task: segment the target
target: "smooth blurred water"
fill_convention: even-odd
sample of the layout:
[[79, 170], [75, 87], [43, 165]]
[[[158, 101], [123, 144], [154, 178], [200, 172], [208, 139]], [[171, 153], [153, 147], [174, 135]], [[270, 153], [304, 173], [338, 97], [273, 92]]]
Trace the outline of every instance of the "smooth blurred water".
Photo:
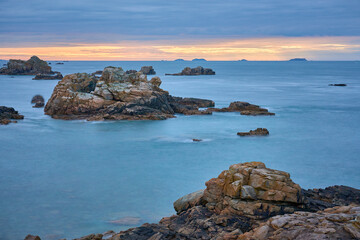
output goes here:
[[[99, 233], [112, 229], [116, 231], [134, 226], [116, 226], [107, 222], [129, 216], [141, 218], [141, 222], [157, 222], [164, 216], [174, 214], [172, 203], [183, 195], [204, 188], [204, 183], [232, 164], [249, 161], [263, 161], [268, 167], [290, 172], [293, 180], [304, 188], [324, 187], [339, 184], [360, 188], [360, 62], [151, 62], [66, 62], [62, 65], [52, 64], [53, 69], [66, 74], [77, 72], [93, 72], [110, 65], [139, 70], [142, 65], [152, 65], [163, 81], [162, 88], [176, 96], [208, 98], [215, 101], [217, 107], [223, 107], [236, 100], [247, 101], [267, 108], [277, 115], [273, 117], [265, 116], [242, 116], [237, 113], [215, 113], [211, 116], [180, 116], [163, 121], [138, 121], [96, 122], [55, 120], [43, 114], [43, 109], [33, 109], [29, 101], [36, 94], [41, 94], [48, 100], [57, 81], [52, 80], [34, 81], [31, 76], [0, 76], [0, 105], [12, 106], [26, 117], [16, 124], [0, 126], [0, 239], [23, 239], [28, 233], [39, 234], [44, 240], [79, 237], [91, 233]], [[216, 76], [164, 76], [165, 73], [179, 72], [186, 66], [194, 67], [199, 65], [214, 68]], [[270, 136], [241, 138], [235, 134], [239, 131], [247, 131], [263, 126], [270, 131]], [[347, 83], [348, 87], [329, 87], [329, 83]], [[205, 140], [199, 143], [192, 142], [191, 138], [200, 138]]]

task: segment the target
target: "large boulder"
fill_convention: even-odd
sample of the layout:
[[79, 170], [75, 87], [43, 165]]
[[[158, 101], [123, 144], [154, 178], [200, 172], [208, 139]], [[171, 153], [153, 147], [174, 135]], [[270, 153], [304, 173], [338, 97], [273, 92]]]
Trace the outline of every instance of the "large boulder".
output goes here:
[[0, 75], [26, 75], [47, 74], [53, 74], [53, 73], [50, 66], [48, 66], [47, 62], [40, 59], [36, 56], [32, 56], [29, 60], [25, 61], [21, 60], [16, 60], [12, 59], [7, 63], [7, 67], [1, 68], [0, 71]]
[[45, 101], [43, 97], [44, 96], [38, 95], [36, 95], [32, 98], [31, 103], [36, 104], [32, 107], [35, 108], [39, 108], [44, 107], [45, 103]]
[[[161, 82], [160, 78], [156, 77], [148, 81], [146, 75], [141, 72], [132, 72], [126, 73], [122, 68], [112, 67], [108, 67], [104, 69], [100, 78], [95, 76], [84, 73], [71, 74], [64, 77], [55, 88], [51, 97], [45, 107], [45, 114], [49, 115], [55, 118], [70, 119], [104, 120], [104, 119], [117, 120], [159, 120], [174, 117], [174, 113], [202, 114], [206, 111], [200, 111], [196, 104], [189, 109], [183, 111], [187, 106], [177, 103], [177, 98], [175, 99], [166, 91], [160, 88]], [[210, 100], [197, 100], [200, 101], [208, 101]], [[173, 105], [178, 107], [176, 109]]]
[[6, 125], [13, 122], [14, 123], [16, 123], [18, 119], [24, 119], [24, 116], [19, 114], [15, 109], [10, 107], [0, 106], [0, 125]]
[[155, 75], [156, 73], [152, 66], [142, 66], [140, 72], [141, 72], [146, 75]]
[[187, 67], [182, 70], [182, 72], [173, 74], [164, 74], [167, 75], [180, 76], [185, 75], [189, 76], [194, 75], [215, 75], [215, 71], [209, 68], [204, 68], [200, 66], [199, 66], [195, 68], [193, 68]]

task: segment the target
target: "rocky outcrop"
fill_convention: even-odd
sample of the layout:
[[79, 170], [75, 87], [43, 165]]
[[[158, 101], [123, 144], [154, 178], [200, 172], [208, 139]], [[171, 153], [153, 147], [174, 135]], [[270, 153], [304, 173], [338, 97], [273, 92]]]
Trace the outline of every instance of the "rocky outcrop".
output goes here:
[[46, 74], [40, 73], [36, 74], [34, 78], [32, 79], [35, 80], [58, 80], [63, 78], [63, 75], [59, 72], [53, 72], [53, 74]]
[[272, 113], [270, 112], [266, 109], [262, 108], [257, 105], [254, 105], [247, 102], [235, 101], [237, 102], [234, 102], [230, 103], [229, 107], [225, 108], [217, 109], [219, 108], [210, 108], [206, 111], [217, 112], [240, 112], [241, 115], [249, 115], [253, 116], [264, 115], [275, 115], [275, 113]]
[[25, 61], [21, 60], [15, 60], [11, 59], [7, 64], [7, 67], [3, 68], [0, 69], [0, 75], [26, 75], [47, 74], [53, 74], [53, 73], [50, 66], [48, 66], [47, 62], [40, 59], [36, 56], [32, 56], [29, 60]]
[[200, 66], [193, 68], [187, 67], [182, 70], [182, 72], [173, 74], [164, 74], [167, 75], [177, 76], [188, 75], [186, 76], [195, 75], [215, 75], [215, 73], [212, 69], [208, 68], [204, 68]]
[[281, 215], [273, 217], [253, 230], [241, 235], [236, 239], [243, 240], [265, 240], [270, 239], [274, 240], [291, 239], [297, 240], [308, 239], [360, 239], [360, 206], [338, 206], [336, 207], [327, 209], [316, 213], [304, 212], [296, 212], [292, 214]]
[[329, 86], [348, 86], [345, 84], [329, 84]]
[[258, 128], [255, 130], [251, 130], [248, 132], [238, 132], [237, 135], [240, 136], [265, 136], [269, 135], [269, 131], [265, 128]]
[[24, 116], [19, 114], [15, 109], [10, 107], [0, 106], [0, 125], [6, 125], [10, 123], [17, 123], [16, 119], [17, 120], [20, 119], [24, 119]]
[[290, 61], [307, 61], [307, 59], [305, 58], [294, 58], [292, 59], [288, 60]]
[[39, 108], [44, 107], [45, 102], [44, 98], [40, 95], [36, 95], [32, 98], [31, 103], [36, 104], [32, 107], [35, 108]]
[[155, 75], [156, 73], [152, 66], [142, 66], [140, 72], [141, 72], [146, 75]]
[[161, 82], [160, 78], [155, 77], [148, 81], [146, 75], [141, 72], [131, 73], [127, 74], [122, 68], [108, 67], [104, 69], [100, 78], [84, 73], [71, 74], [64, 77], [55, 88], [51, 97], [45, 107], [45, 114], [52, 116], [53, 118], [70, 119], [105, 120], [105, 119], [114, 120], [160, 120], [173, 117], [175, 113], [192, 114], [212, 114], [205, 111], [199, 110], [199, 106], [203, 106], [212, 101], [207, 100], [195, 99], [186, 105], [181, 102], [184, 99], [170, 96], [168, 92], [160, 88]]

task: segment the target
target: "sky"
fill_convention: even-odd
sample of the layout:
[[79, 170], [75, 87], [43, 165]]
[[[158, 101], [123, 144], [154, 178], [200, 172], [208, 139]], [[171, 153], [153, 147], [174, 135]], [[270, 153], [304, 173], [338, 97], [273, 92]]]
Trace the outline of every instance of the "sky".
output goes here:
[[296, 57], [303, 57], [313, 60], [360, 60], [360, 0], [304, 0], [300, 1], [282, 0], [172, 0], [63, 0], [59, 1], [39, 0], [0, 0], [0, 59], [18, 58], [23, 60], [35, 54], [46, 60], [163, 60], [203, 58], [210, 60], [285, 60]]

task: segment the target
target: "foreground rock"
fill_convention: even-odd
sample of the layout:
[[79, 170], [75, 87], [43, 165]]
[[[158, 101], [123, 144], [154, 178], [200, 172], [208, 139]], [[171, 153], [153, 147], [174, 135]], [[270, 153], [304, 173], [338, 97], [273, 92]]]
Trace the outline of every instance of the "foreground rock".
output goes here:
[[146, 75], [155, 75], [156, 73], [152, 66], [142, 66], [140, 72], [141, 72]]
[[63, 78], [63, 75], [59, 72], [53, 72], [53, 74], [45, 74], [41, 73], [37, 74], [36, 75], [33, 79], [34, 80], [58, 80]]
[[19, 114], [15, 109], [10, 107], [0, 106], [0, 125], [6, 125], [10, 123], [17, 123], [17, 121], [16, 120], [25, 118], [24, 117], [24, 116]]
[[209, 100], [197, 99], [190, 101], [184, 100], [183, 98], [173, 97], [167, 92], [160, 88], [161, 82], [160, 78], [155, 77], [148, 81], [146, 75], [141, 72], [135, 72], [126, 73], [122, 68], [108, 67], [104, 69], [100, 78], [95, 76], [84, 73], [71, 74], [64, 77], [55, 88], [51, 97], [45, 107], [45, 114], [50, 115], [54, 118], [67, 119], [108, 120], [160, 120], [174, 117], [174, 113], [179, 113], [191, 115], [198, 114], [212, 114], [198, 109], [200, 107], [208, 105], [213, 102]]
[[188, 75], [186, 76], [195, 75], [215, 75], [215, 73], [212, 69], [208, 68], [204, 68], [200, 66], [193, 68], [187, 67], [182, 70], [182, 72], [173, 74], [164, 74], [167, 75], [177, 76]]
[[237, 135], [240, 136], [265, 136], [269, 135], [269, 131], [265, 128], [258, 128], [255, 130], [251, 130], [248, 132], [238, 132]]
[[275, 113], [272, 113], [270, 112], [266, 109], [262, 108], [257, 105], [249, 104], [251, 103], [238, 101], [237, 102], [233, 102], [228, 106], [230, 107], [218, 109], [219, 108], [210, 108], [206, 111], [215, 112], [240, 112], [241, 115], [249, 115], [253, 116], [264, 115], [275, 115]]
[[36, 56], [32, 56], [29, 60], [25, 61], [21, 60], [16, 60], [12, 59], [7, 63], [7, 67], [3, 68], [0, 69], [0, 75], [26, 75], [47, 74], [53, 74], [53, 73], [50, 66], [48, 66], [47, 62], [40, 59]]
[[39, 108], [44, 107], [45, 103], [45, 102], [44, 98], [40, 95], [36, 95], [32, 98], [31, 103], [36, 104], [32, 107], [35, 108]]

